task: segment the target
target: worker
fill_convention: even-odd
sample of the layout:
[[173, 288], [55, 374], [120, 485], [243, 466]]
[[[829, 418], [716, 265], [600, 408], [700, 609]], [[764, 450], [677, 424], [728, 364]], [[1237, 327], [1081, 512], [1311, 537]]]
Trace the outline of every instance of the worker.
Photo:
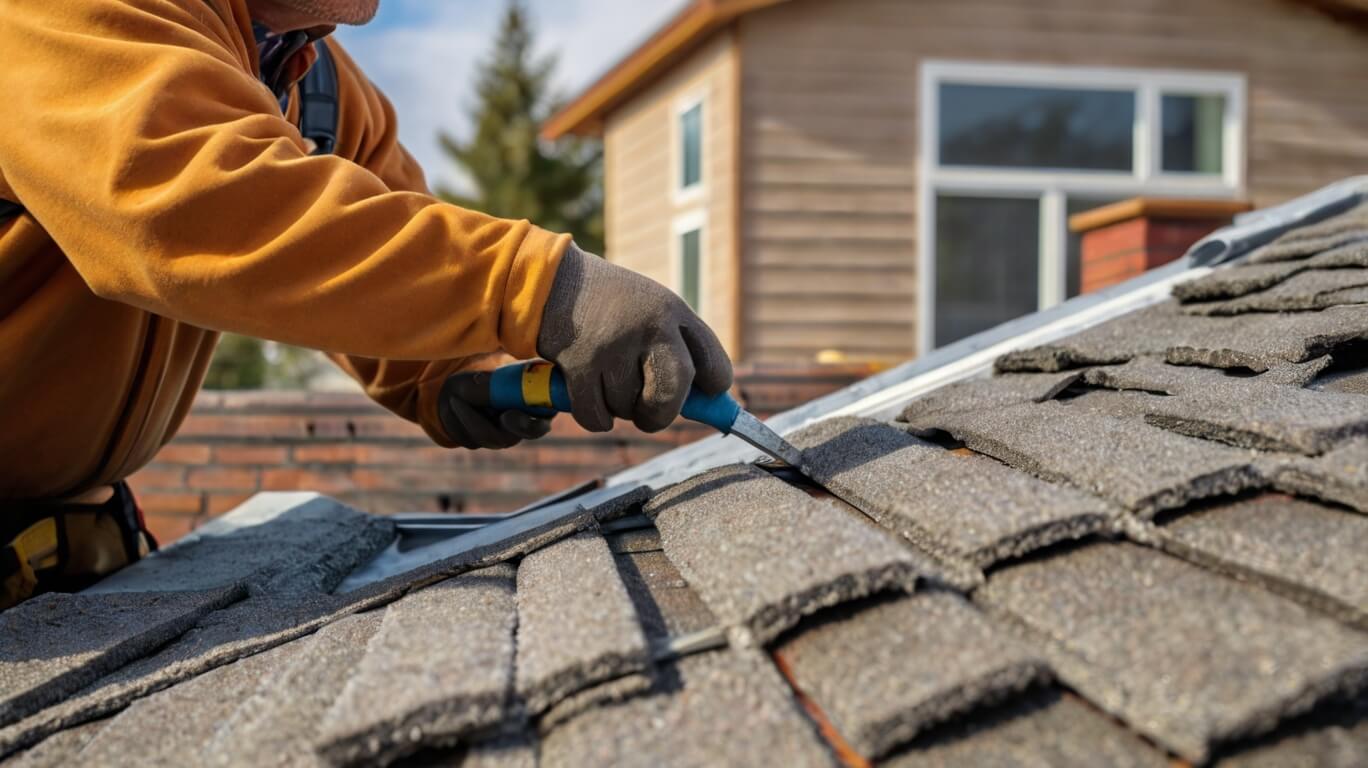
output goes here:
[[[674, 293], [649, 279], [579, 250], [569, 236], [446, 204], [430, 195], [420, 168], [398, 142], [395, 110], [329, 34], [335, 25], [366, 23], [380, 0], [37, 0], [8, 4], [0, 42], [0, 325], [0, 608], [44, 590], [72, 590], [137, 559], [155, 547], [125, 482], [175, 434], [200, 386], [220, 332], [233, 332], [326, 351], [373, 399], [447, 447], [502, 448], [547, 434], [549, 422], [519, 413], [494, 414], [472, 404], [479, 382], [460, 375], [493, 353], [552, 360], [565, 371], [575, 420], [589, 431], [607, 431], [617, 417], [654, 432], [674, 421], [692, 384], [711, 395], [731, 386], [731, 364], [714, 334]], [[301, 112], [301, 88], [320, 72], [335, 91]], [[309, 137], [300, 126], [331, 109], [336, 123]]]

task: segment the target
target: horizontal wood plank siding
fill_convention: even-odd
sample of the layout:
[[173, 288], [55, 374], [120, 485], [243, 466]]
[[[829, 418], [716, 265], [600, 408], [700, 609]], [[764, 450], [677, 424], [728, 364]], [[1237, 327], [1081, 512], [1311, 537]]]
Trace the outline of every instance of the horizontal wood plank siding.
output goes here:
[[1368, 35], [1289, 0], [795, 0], [742, 18], [740, 25], [743, 119], [741, 169], [744, 344], [749, 360], [810, 359], [821, 350], [836, 348], [854, 357], [906, 358], [915, 354], [918, 67], [924, 59], [1236, 72], [1247, 77], [1247, 193], [1259, 207], [1273, 204], [1349, 175], [1368, 172]]

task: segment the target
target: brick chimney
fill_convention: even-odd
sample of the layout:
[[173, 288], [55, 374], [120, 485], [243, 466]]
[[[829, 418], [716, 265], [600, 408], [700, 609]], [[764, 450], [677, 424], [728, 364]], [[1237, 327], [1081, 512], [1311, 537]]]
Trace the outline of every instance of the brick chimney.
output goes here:
[[1253, 208], [1247, 201], [1176, 199], [1137, 197], [1080, 213], [1069, 218], [1069, 229], [1081, 234], [1080, 291], [1086, 294], [1124, 281], [1183, 256], [1190, 246], [1209, 233], [1230, 223], [1234, 215]]

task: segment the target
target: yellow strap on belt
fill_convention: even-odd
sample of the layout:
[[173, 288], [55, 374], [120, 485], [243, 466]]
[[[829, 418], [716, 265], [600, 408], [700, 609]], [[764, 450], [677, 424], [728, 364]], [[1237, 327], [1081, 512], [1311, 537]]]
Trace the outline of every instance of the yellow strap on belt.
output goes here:
[[21, 562], [29, 564], [35, 571], [55, 567], [58, 563], [58, 536], [55, 518], [44, 518], [26, 529], [10, 542]]
[[522, 379], [522, 391], [524, 403], [531, 407], [549, 408], [553, 407], [551, 392], [551, 375], [554, 368], [552, 364], [544, 362], [529, 363], [524, 367]]

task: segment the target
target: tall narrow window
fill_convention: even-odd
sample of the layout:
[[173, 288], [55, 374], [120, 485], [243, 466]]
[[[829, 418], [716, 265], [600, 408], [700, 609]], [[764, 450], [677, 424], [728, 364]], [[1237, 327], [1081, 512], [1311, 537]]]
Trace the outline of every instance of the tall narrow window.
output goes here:
[[700, 184], [702, 179], [702, 104], [701, 101], [680, 114], [679, 120], [680, 152], [680, 190], [687, 190]]
[[681, 234], [679, 244], [679, 292], [682, 298], [697, 312], [701, 311], [701, 229], [692, 229]]
[[1223, 127], [1225, 111], [1225, 97], [1220, 94], [1193, 95], [1165, 94], [1162, 99], [1162, 169], [1166, 172], [1220, 174], [1223, 169]]
[[1039, 223], [1039, 201], [1033, 198], [1003, 198], [939, 195], [936, 202], [936, 280], [935, 341], [938, 346], [955, 341], [1035, 310], [1037, 302]]

